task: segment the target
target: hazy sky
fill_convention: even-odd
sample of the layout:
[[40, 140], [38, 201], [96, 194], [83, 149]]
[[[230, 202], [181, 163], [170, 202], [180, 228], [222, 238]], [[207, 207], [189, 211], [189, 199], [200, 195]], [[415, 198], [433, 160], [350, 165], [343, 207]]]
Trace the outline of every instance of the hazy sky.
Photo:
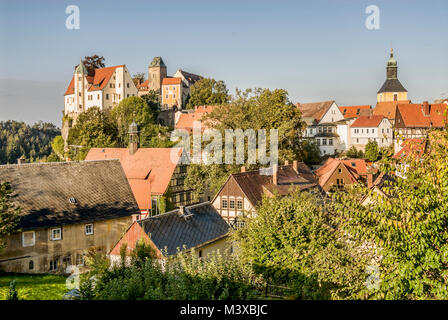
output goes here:
[[[305, 102], [335, 99], [338, 105], [375, 104], [377, 91], [385, 80], [385, 66], [392, 46], [399, 66], [399, 79], [409, 92], [409, 98], [416, 102], [429, 101], [448, 95], [448, 1], [377, 0], [251, 1], [212, 1], [179, 0], [159, 1], [68, 1], [62, 0], [44, 1], [0, 0], [0, 120], [13, 119], [31, 122], [42, 120], [60, 125], [63, 107], [63, 95], [73, 73], [73, 68], [83, 56], [94, 54], [104, 55], [108, 66], [126, 64], [131, 73], [144, 72], [154, 56], [163, 56], [170, 76], [179, 68], [191, 72], [225, 81], [231, 92], [236, 88], [262, 87], [287, 89], [293, 102]], [[80, 10], [80, 30], [69, 30], [65, 27], [66, 7], [73, 4], [78, 5]], [[380, 30], [369, 30], [365, 27], [366, 7], [373, 4], [380, 8]]]

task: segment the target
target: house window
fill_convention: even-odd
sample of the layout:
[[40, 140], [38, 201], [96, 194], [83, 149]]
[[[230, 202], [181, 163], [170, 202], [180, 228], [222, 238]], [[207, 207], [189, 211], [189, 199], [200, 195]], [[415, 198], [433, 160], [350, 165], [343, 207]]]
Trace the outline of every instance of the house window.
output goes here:
[[398, 99], [398, 95], [396, 94], [394, 94], [394, 101], [397, 101]]
[[111, 89], [113, 87], [111, 82], [110, 87]]
[[231, 209], [235, 209], [235, 200], [230, 200], [229, 207]]
[[50, 263], [50, 271], [56, 271], [58, 268], [58, 259], [54, 259], [56, 260], [51, 260]]
[[168, 99], [168, 95], [166, 95], [166, 99]]
[[327, 140], [329, 141], [329, 145], [331, 145], [332, 147], [333, 143], [333, 139], [332, 139]]
[[227, 209], [228, 207], [228, 200], [227, 199], [223, 199], [222, 202], [222, 207], [223, 209]]
[[62, 238], [62, 232], [61, 228], [54, 228], [56, 229], [51, 229], [50, 234], [50, 238], [52, 241], [61, 240]]
[[199, 250], [198, 254], [199, 258], [202, 258], [202, 250]]
[[120, 82], [118, 87], [121, 88], [121, 84]]
[[238, 199], [237, 202], [237, 208], [238, 210], [242, 210], [243, 206], [243, 201], [240, 199]]
[[342, 168], [338, 168], [338, 173], [342, 173]]
[[130, 88], [130, 84], [128, 82], [127, 84], [127, 88]]
[[23, 232], [22, 235], [22, 245], [23, 247], [34, 246], [35, 244], [35, 233], [34, 231], [30, 231], [28, 232]]
[[375, 132], [373, 128], [372, 131], [373, 135]]
[[30, 260], [29, 263], [29, 270], [33, 270], [34, 268], [34, 264], [33, 260]]
[[97, 98], [98, 101], [100, 99], [100, 95], [98, 93]]
[[94, 233], [93, 224], [86, 224], [85, 227], [85, 235], [93, 235]]
[[106, 100], [109, 100], [109, 94], [106, 94]]
[[327, 139], [322, 139], [322, 145], [327, 145]]

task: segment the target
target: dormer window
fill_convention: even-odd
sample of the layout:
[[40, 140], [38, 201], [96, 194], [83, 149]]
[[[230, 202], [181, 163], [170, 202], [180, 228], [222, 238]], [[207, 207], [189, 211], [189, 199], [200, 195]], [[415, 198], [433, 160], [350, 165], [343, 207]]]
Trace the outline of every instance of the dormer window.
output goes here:
[[77, 204], [77, 202], [76, 198], [72, 197], [70, 199], [69, 197], [69, 202], [72, 204]]

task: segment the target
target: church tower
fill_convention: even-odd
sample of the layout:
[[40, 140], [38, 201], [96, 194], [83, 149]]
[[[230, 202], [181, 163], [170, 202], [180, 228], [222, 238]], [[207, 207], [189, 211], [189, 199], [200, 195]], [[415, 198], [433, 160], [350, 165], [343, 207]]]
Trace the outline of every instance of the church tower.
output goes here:
[[390, 57], [387, 63], [386, 71], [387, 78], [383, 85], [377, 94], [377, 101], [379, 102], [398, 101], [407, 100], [407, 91], [400, 82], [397, 77], [398, 71], [397, 62], [394, 58], [393, 49], [391, 49]]
[[162, 80], [167, 77], [167, 68], [163, 61], [161, 57], [160, 56], [154, 58], [148, 68], [148, 70], [149, 90], [155, 90], [160, 93], [161, 89]]
[[85, 93], [87, 86], [87, 80], [86, 78], [88, 74], [88, 72], [85, 66], [81, 60], [80, 64], [76, 67], [74, 74], [74, 91], [75, 97], [74, 95], [76, 109], [78, 113], [81, 113], [85, 111]]

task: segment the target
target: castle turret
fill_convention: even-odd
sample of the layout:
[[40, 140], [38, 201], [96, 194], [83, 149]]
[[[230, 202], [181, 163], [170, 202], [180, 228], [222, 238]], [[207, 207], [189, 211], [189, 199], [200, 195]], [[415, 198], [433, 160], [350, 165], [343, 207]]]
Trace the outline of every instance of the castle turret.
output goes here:
[[160, 93], [161, 88], [162, 80], [167, 77], [167, 68], [163, 61], [161, 57], [160, 56], [154, 58], [148, 68], [148, 70], [149, 90], [155, 90]]
[[76, 68], [74, 74], [74, 91], [75, 97], [74, 95], [76, 109], [78, 113], [85, 111], [85, 92], [87, 85], [87, 81], [86, 76], [87, 78], [88, 73], [87, 69], [81, 60], [79, 65]]
[[387, 63], [386, 72], [387, 78], [383, 85], [377, 94], [377, 98], [378, 102], [395, 101], [407, 100], [407, 91], [400, 82], [397, 77], [398, 71], [397, 62], [394, 57], [393, 49], [391, 49], [390, 57]]

